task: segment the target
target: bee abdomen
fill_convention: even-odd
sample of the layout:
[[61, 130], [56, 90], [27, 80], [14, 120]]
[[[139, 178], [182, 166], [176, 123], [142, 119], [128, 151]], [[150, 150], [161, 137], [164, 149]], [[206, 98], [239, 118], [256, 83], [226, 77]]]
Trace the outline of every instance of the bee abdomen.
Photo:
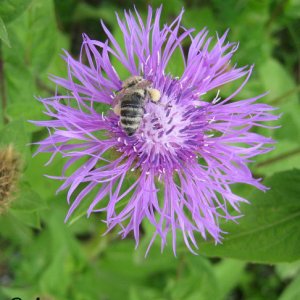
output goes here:
[[145, 92], [142, 90], [138, 90], [138, 91], [133, 93], [130, 95], [125, 95], [122, 100], [121, 106], [124, 107], [128, 106], [129, 107], [142, 107], [144, 104]]
[[125, 132], [130, 136], [134, 134], [137, 130], [139, 127], [144, 114], [144, 107], [145, 93], [147, 93], [143, 90], [138, 90], [133, 93], [129, 95], [124, 95], [121, 102], [120, 113], [120, 119], [121, 125]]
[[139, 116], [133, 117], [123, 116], [121, 115], [120, 121], [123, 129], [129, 136], [134, 134], [139, 127], [142, 119], [142, 116], [138, 115]]
[[122, 116], [131, 118], [142, 117], [144, 113], [144, 109], [141, 107], [121, 107], [120, 113], [121, 115]]
[[137, 122], [138, 124], [141, 118], [139, 117], [134, 118], [125, 116], [122, 116], [120, 120], [121, 120], [122, 125], [135, 125]]

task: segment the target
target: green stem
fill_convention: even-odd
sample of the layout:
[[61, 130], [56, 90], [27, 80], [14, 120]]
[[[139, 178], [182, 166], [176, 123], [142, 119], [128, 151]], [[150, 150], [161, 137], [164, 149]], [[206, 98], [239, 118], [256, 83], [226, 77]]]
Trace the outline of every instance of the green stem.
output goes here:
[[[292, 24], [288, 23], [287, 26], [288, 29], [292, 39], [295, 45], [298, 57], [299, 59], [300, 55], [300, 42], [298, 36], [298, 34], [296, 33], [294, 28]], [[298, 82], [300, 79], [300, 63], [298, 60], [297, 64], [298, 66], [297, 76]]]
[[257, 168], [266, 166], [274, 163], [285, 159], [295, 155], [300, 154], [300, 148], [297, 148], [295, 149], [282, 154], [269, 159], [257, 164], [256, 166]]
[[185, 268], [185, 260], [184, 255], [185, 254], [181, 253], [179, 259], [179, 260], [176, 271], [176, 279], [179, 280], [181, 278]]
[[269, 29], [273, 23], [282, 13], [285, 5], [287, 4], [289, 0], [283, 0], [278, 3], [278, 4], [272, 12], [270, 19], [268, 21], [265, 26], [266, 26], [267, 29]]

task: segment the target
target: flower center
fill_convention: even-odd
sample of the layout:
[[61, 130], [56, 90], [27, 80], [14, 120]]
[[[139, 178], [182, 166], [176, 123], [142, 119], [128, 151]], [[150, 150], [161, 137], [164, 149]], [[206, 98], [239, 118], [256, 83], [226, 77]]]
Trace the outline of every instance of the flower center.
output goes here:
[[146, 166], [151, 170], [162, 171], [169, 170], [171, 171], [196, 158], [197, 152], [203, 143], [204, 134], [203, 129], [206, 123], [202, 108], [197, 108], [191, 105], [184, 105], [177, 103], [175, 98], [164, 95], [158, 103], [147, 102], [145, 109], [145, 113], [139, 129], [136, 133], [136, 137], [138, 141], [135, 147], [139, 156], [139, 165]]

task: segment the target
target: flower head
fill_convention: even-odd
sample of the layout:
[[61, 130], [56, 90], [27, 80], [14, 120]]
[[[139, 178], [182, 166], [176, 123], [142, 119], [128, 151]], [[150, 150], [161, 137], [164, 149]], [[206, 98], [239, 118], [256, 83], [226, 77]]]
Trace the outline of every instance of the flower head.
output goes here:
[[[53, 77], [54, 82], [68, 91], [67, 95], [59, 95], [41, 100], [52, 120], [35, 122], [49, 129], [49, 136], [39, 143], [39, 152], [48, 152], [61, 155], [67, 159], [62, 176], [56, 178], [64, 182], [59, 190], [68, 189], [67, 201], [70, 205], [67, 220], [88, 194], [94, 191], [95, 195], [87, 210], [88, 215], [94, 212], [105, 212], [105, 221], [109, 230], [120, 224], [122, 237], [132, 232], [138, 245], [141, 223], [146, 218], [156, 229], [151, 244], [158, 235], [161, 239], [163, 248], [166, 243], [167, 232], [171, 232], [174, 252], [176, 248], [176, 235], [180, 230], [188, 249], [197, 248], [196, 234], [200, 233], [205, 240], [209, 233], [217, 243], [221, 240], [220, 218], [235, 220], [236, 216], [229, 215], [228, 207], [239, 212], [239, 204], [247, 201], [232, 192], [230, 186], [235, 183], [245, 183], [264, 190], [264, 186], [252, 176], [247, 164], [252, 157], [270, 151], [272, 140], [251, 131], [254, 126], [264, 126], [260, 123], [278, 118], [268, 113], [274, 108], [257, 102], [262, 95], [247, 100], [235, 100], [251, 75], [252, 67], [238, 67], [230, 65], [230, 60], [237, 48], [237, 43], [225, 43], [227, 32], [213, 42], [206, 29], [194, 34], [192, 29], [185, 29], [180, 25], [183, 12], [169, 25], [160, 26], [161, 7], [155, 11], [149, 8], [145, 24], [138, 13], [125, 12], [125, 20], [117, 19], [123, 34], [125, 49], [121, 47], [106, 26], [102, 23], [103, 28], [108, 37], [107, 41], [92, 40], [84, 33], [79, 60], [75, 60], [66, 52], [64, 57], [68, 67], [68, 79]], [[159, 101], [154, 103], [146, 92], [144, 110], [139, 126], [132, 136], [128, 135], [121, 125], [120, 116], [113, 111], [116, 99], [122, 89], [122, 83], [128, 78], [121, 78], [112, 64], [112, 57], [127, 69], [129, 76], [139, 76], [151, 83], [151, 87], [160, 94]], [[177, 78], [165, 71], [175, 51], [180, 51], [184, 67], [183, 73]], [[243, 77], [243, 82], [235, 92], [225, 99], [219, 98], [218, 87]], [[203, 97], [209, 90], [216, 95], [208, 101], [204, 101]], [[78, 162], [82, 164], [69, 175], [68, 169]], [[183, 41], [190, 45], [187, 51], [183, 46]], [[128, 177], [134, 180], [128, 183]]]

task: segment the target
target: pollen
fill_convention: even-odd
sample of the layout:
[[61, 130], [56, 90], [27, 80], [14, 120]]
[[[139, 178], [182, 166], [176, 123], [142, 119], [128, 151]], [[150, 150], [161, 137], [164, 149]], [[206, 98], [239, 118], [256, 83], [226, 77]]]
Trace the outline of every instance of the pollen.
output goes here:
[[148, 92], [152, 101], [154, 102], [158, 102], [160, 99], [161, 98], [161, 94], [159, 90], [150, 88], [149, 87]]

